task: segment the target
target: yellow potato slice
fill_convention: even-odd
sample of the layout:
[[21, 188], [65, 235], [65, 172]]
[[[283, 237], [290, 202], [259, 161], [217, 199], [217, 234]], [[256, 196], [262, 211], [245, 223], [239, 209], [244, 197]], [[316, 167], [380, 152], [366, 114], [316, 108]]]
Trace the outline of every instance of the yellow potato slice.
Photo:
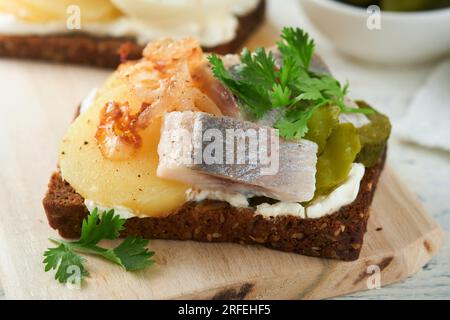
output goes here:
[[171, 213], [185, 202], [185, 193], [188, 186], [175, 182], [161, 179], [156, 176], [158, 161], [157, 147], [160, 139], [160, 121], [155, 121], [141, 133], [142, 145], [131, 159], [119, 161], [108, 160], [102, 156], [95, 137], [96, 130], [99, 123], [99, 116], [101, 108], [109, 101], [128, 102], [133, 113], [140, 109], [142, 102], [132, 93], [128, 84], [116, 71], [107, 81], [105, 85], [98, 93], [91, 107], [77, 118], [71, 125], [62, 142], [60, 149], [59, 164], [63, 179], [70, 183], [72, 187], [85, 198], [106, 206], [123, 206], [130, 209], [137, 214], [151, 216], [163, 216]]
[[81, 13], [81, 23], [98, 23], [111, 21], [121, 16], [121, 12], [108, 0], [57, 0], [52, 1], [46, 0], [0, 0], [0, 12], [11, 14], [24, 21], [34, 23], [43, 23], [55, 21], [66, 21], [70, 15], [67, 11], [68, 7], [72, 5], [76, 5], [80, 7]]

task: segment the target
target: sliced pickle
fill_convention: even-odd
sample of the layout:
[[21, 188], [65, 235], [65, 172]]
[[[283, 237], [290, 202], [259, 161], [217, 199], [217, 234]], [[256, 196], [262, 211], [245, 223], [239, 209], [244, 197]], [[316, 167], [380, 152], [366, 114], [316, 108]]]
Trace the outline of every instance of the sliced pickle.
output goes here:
[[375, 3], [374, 2], [373, 0], [345, 0], [344, 2], [354, 5], [363, 7], [367, 7]]
[[17, 19], [31, 23], [46, 23], [54, 21], [61, 21], [65, 22], [70, 16], [74, 14], [69, 8], [74, 5], [79, 7], [81, 15], [81, 23], [99, 23], [113, 21], [123, 14], [108, 0], [57, 0], [52, 1], [46, 0], [0, 0], [0, 13], [13, 14]]
[[381, 0], [380, 3], [381, 9], [387, 11], [416, 11], [431, 10], [440, 8], [444, 8], [450, 6], [450, 0]]
[[358, 133], [357, 129], [350, 123], [344, 123], [336, 126], [329, 137], [323, 153], [318, 157], [316, 179], [316, 192], [315, 197], [329, 193], [331, 191], [337, 186], [347, 179], [351, 166], [361, 149]]
[[385, 149], [386, 144], [391, 132], [391, 124], [387, 116], [380, 113], [364, 102], [358, 101], [357, 104], [362, 108], [369, 108], [376, 111], [368, 116], [370, 123], [358, 129], [358, 132], [361, 144], [361, 151], [355, 161], [361, 163], [366, 167], [373, 167], [378, 161]]
[[339, 121], [339, 115], [340, 111], [338, 107], [334, 106], [325, 106], [327, 107], [322, 107], [315, 111], [308, 123], [308, 132], [304, 138], [314, 142], [318, 144], [318, 155], [321, 155], [325, 148], [328, 139], [334, 128], [338, 125]]

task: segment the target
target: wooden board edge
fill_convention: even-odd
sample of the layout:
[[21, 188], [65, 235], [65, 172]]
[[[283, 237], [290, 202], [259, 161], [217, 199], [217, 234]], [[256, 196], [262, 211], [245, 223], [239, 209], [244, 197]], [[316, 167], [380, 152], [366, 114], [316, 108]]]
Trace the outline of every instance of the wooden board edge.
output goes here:
[[[321, 260], [322, 270], [314, 279], [305, 279], [301, 271], [296, 275], [281, 277], [275, 275], [271, 277], [249, 279], [241, 283], [225, 285], [205, 290], [168, 297], [167, 299], [177, 300], [186, 299], [207, 299], [230, 300], [255, 299], [310, 299], [329, 298], [360, 291], [368, 290], [367, 281], [373, 275], [365, 271], [371, 265], [378, 266], [381, 272], [381, 289], [392, 284], [403, 280], [419, 271], [433, 256], [439, 252], [443, 244], [444, 234], [437, 222], [432, 230], [401, 250], [383, 256], [361, 259], [351, 262], [344, 262], [315, 258], [309, 258]], [[5, 286], [4, 291], [6, 299], [24, 299], [20, 295], [20, 290], [9, 290]], [[331, 275], [336, 274], [336, 268], [341, 277]], [[98, 297], [103, 300], [108, 297]], [[3, 273], [0, 278], [4, 280]]]
[[[421, 269], [434, 255], [438, 253], [443, 244], [444, 238], [443, 230], [432, 217], [426, 211], [417, 199], [418, 211], [425, 216], [429, 224], [427, 231], [421, 234], [415, 241], [408, 243], [405, 247], [377, 256], [372, 256], [349, 262], [345, 262], [316, 258], [305, 258], [319, 261], [318, 273], [306, 280], [305, 275], [300, 271], [296, 274], [285, 275], [281, 276], [276, 275], [263, 278], [259, 277], [231, 284], [226, 284], [211, 288], [202, 289], [195, 292], [186, 292], [179, 295], [165, 296], [164, 299], [311, 299], [328, 298], [368, 289], [366, 284], [370, 274], [364, 271], [371, 265], [377, 265], [381, 270], [382, 288], [391, 284], [402, 280], [412, 275]], [[23, 299], [23, 290], [7, 280], [3, 272], [0, 275], [0, 279], [6, 279], [2, 284], [5, 285], [5, 298], [10, 299]], [[99, 296], [98, 299], [108, 299], [108, 296]], [[412, 193], [408, 192], [408, 196], [414, 197]], [[395, 177], [395, 173], [391, 172]]]
[[[226, 285], [172, 297], [168, 299], [180, 300], [187, 299], [239, 300], [248, 299], [303, 299], [310, 300], [330, 298], [344, 295], [356, 292], [369, 290], [368, 281], [375, 286], [376, 276], [372, 270], [378, 267], [380, 272], [380, 289], [401, 281], [416, 273], [435, 255], [439, 252], [443, 244], [444, 234], [440, 226], [436, 222], [434, 228], [414, 242], [401, 249], [383, 256], [371, 257], [350, 262], [345, 262], [322, 259], [323, 263], [322, 272], [314, 279], [305, 279], [299, 271], [297, 277], [293, 275], [281, 278], [277, 275], [269, 278], [257, 278], [234, 284]], [[342, 274], [342, 279], [330, 278], [329, 265], [334, 265], [333, 274], [337, 271]]]

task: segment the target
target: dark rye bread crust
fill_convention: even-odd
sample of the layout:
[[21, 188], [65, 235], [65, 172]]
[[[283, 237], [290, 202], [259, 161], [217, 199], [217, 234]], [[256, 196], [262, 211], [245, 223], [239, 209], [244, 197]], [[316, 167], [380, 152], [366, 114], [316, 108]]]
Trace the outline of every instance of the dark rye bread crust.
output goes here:
[[[310, 256], [339, 259], [347, 261], [356, 260], [359, 256], [370, 212], [370, 207], [386, 157], [386, 152], [373, 168], [368, 168], [361, 182], [359, 194], [353, 203], [328, 216], [316, 219], [303, 219], [292, 216], [282, 216], [274, 218], [265, 218], [260, 215], [256, 215], [253, 208], [235, 208], [225, 202], [208, 200], [199, 203], [193, 202], [188, 202], [169, 216], [156, 218], [133, 218], [126, 220], [125, 229], [121, 234], [122, 238], [131, 235], [152, 239], [192, 240], [206, 242], [231, 242], [245, 244], [258, 244], [278, 250], [297, 253]], [[61, 236], [67, 238], [79, 238], [82, 221], [88, 213], [83, 197], [77, 193], [68, 183], [62, 180], [60, 174], [57, 172], [52, 175], [43, 204], [51, 227], [58, 230]]]
[[[139, 59], [142, 55], [143, 46], [138, 45], [135, 39], [131, 38], [98, 37], [83, 33], [78, 33], [69, 35], [65, 34], [59, 34], [42, 36], [34, 35], [21, 36], [0, 34], [0, 56], [5, 57], [44, 60], [58, 62], [84, 64], [100, 67], [113, 68], [117, 67], [123, 58], [131, 60]], [[239, 18], [239, 24], [235, 38], [228, 42], [214, 47], [204, 48], [205, 51], [221, 54], [232, 53], [241, 48], [250, 35], [263, 23], [265, 14], [266, 0], [262, 0], [256, 9], [248, 14]]]

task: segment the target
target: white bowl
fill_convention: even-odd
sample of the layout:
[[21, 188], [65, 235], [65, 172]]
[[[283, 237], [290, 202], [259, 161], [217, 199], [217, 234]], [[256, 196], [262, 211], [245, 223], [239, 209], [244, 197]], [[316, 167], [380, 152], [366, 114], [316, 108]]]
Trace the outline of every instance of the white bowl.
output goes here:
[[331, 41], [338, 50], [351, 56], [368, 61], [386, 64], [409, 64], [423, 62], [440, 57], [450, 53], [450, 8], [428, 11], [405, 13], [407, 12], [380, 12], [380, 30], [369, 30], [367, 23], [369, 14], [366, 9], [353, 6], [332, 0], [299, 0], [302, 8], [311, 21], [319, 31]]

